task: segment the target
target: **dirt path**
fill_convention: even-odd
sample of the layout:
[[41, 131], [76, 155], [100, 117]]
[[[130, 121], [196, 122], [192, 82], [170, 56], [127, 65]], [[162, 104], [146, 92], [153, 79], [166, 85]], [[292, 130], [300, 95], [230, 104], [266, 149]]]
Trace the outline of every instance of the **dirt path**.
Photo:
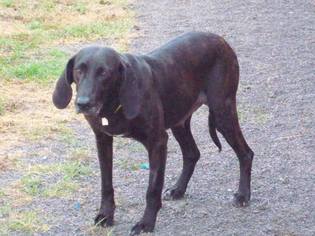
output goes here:
[[[231, 202], [232, 194], [237, 188], [239, 172], [237, 158], [221, 136], [223, 151], [219, 153], [208, 135], [206, 110], [204, 106], [196, 112], [192, 121], [193, 133], [202, 155], [191, 181], [185, 199], [178, 201], [165, 202], [159, 215], [154, 235], [315, 235], [315, 166], [314, 162], [315, 150], [315, 108], [314, 104], [315, 94], [315, 7], [313, 1], [278, 1], [202, 0], [196, 1], [180, 0], [170, 1], [164, 0], [158, 1], [140, 0], [132, 6], [138, 15], [139, 37], [133, 41], [131, 51], [135, 53], [147, 52], [159, 46], [171, 38], [191, 30], [211, 31], [224, 36], [236, 51], [241, 65], [241, 78], [238, 96], [238, 104], [242, 128], [249, 144], [256, 153], [253, 169], [252, 186], [252, 201], [249, 207], [242, 209], [232, 207]], [[77, 149], [87, 147], [91, 157], [84, 162], [92, 169], [92, 174], [80, 179], [81, 186], [74, 195], [64, 198], [41, 198], [35, 199], [22, 209], [40, 209], [50, 230], [40, 235], [106, 235], [107, 230], [92, 228], [93, 220], [98, 208], [100, 197], [100, 180], [93, 134], [84, 122], [71, 123], [71, 128], [75, 130], [75, 142], [69, 146]], [[148, 171], [139, 169], [140, 164], [147, 161], [147, 155], [143, 147], [135, 142], [117, 138], [115, 142], [114, 155], [114, 183], [117, 205], [115, 227], [109, 230], [114, 235], [126, 235], [143, 212], [145, 191], [147, 186]], [[37, 164], [58, 163], [68, 159], [69, 139], [57, 141], [43, 140], [20, 151], [25, 153], [38, 151], [38, 155], [28, 157], [27, 162]], [[181, 154], [178, 146], [171, 135], [169, 144], [165, 188], [174, 184], [180, 172]], [[19, 179], [19, 173], [4, 173], [0, 179], [0, 187], [9, 180]], [[53, 154], [48, 157], [44, 155], [46, 151]], [[45, 179], [52, 182], [56, 179]]]

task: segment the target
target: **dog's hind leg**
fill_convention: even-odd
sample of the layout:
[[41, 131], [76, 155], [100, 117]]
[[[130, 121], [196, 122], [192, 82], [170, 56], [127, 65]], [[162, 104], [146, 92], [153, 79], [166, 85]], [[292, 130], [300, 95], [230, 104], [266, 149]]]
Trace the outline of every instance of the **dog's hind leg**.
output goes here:
[[179, 199], [184, 196], [188, 183], [194, 171], [195, 166], [200, 157], [200, 153], [195, 142], [191, 132], [190, 125], [191, 115], [183, 124], [172, 128], [172, 132], [179, 144], [182, 152], [183, 158], [183, 168], [180, 176], [176, 184], [172, 187], [166, 190], [165, 199]]
[[241, 131], [238, 120], [236, 110], [236, 105], [235, 101], [229, 101], [228, 99], [222, 107], [214, 109], [214, 114], [216, 121], [215, 125], [218, 130], [224, 137], [229, 144], [235, 152], [239, 160], [240, 168], [240, 174], [239, 187], [237, 192], [234, 196], [234, 206], [246, 206], [250, 199], [250, 190], [251, 174], [252, 162], [254, 154], [246, 142]]
[[221, 63], [214, 66], [207, 88], [207, 96], [210, 112], [210, 116], [212, 116], [213, 122], [211, 125], [217, 129], [224, 137], [228, 143], [233, 149], [239, 159], [240, 169], [240, 174], [239, 187], [237, 192], [234, 196], [234, 206], [246, 206], [250, 199], [250, 190], [251, 174], [252, 162], [254, 154], [246, 142], [241, 130], [240, 127], [237, 114], [236, 99], [236, 93], [238, 81], [238, 67], [237, 63], [228, 63], [231, 61], [228, 61], [225, 66]]

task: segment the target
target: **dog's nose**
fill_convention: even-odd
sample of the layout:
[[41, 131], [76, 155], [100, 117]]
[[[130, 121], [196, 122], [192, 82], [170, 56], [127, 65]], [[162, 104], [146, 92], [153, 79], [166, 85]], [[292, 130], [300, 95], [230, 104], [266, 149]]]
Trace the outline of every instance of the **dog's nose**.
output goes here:
[[79, 109], [83, 110], [89, 107], [90, 105], [90, 100], [89, 98], [85, 96], [80, 96], [82, 97], [78, 97], [76, 103]]

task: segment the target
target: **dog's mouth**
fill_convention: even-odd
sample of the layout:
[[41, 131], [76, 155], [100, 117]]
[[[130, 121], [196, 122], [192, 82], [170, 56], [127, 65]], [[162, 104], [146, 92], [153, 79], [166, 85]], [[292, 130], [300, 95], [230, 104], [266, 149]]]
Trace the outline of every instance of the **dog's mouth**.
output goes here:
[[98, 104], [93, 106], [83, 108], [78, 106], [78, 105], [75, 106], [76, 110], [76, 111], [78, 114], [81, 113], [85, 115], [92, 116], [99, 116], [102, 106], [102, 104]]

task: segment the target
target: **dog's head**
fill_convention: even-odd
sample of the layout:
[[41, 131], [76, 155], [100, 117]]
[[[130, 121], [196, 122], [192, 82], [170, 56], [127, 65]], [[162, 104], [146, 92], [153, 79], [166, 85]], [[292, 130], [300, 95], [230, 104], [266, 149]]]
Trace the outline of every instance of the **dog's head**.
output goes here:
[[69, 60], [63, 73], [57, 81], [53, 95], [53, 102], [56, 107], [60, 109], [67, 107], [72, 97], [72, 91], [71, 84], [75, 83], [77, 92], [75, 102], [77, 112], [92, 116], [98, 116], [103, 106], [108, 98], [112, 93], [112, 90], [119, 85], [119, 101], [123, 108], [125, 116], [129, 119], [136, 117], [139, 113], [141, 102], [141, 91], [139, 91], [139, 82], [136, 78], [130, 65], [121, 55], [112, 49], [101, 47], [87, 47], [78, 52], [78, 53]]

